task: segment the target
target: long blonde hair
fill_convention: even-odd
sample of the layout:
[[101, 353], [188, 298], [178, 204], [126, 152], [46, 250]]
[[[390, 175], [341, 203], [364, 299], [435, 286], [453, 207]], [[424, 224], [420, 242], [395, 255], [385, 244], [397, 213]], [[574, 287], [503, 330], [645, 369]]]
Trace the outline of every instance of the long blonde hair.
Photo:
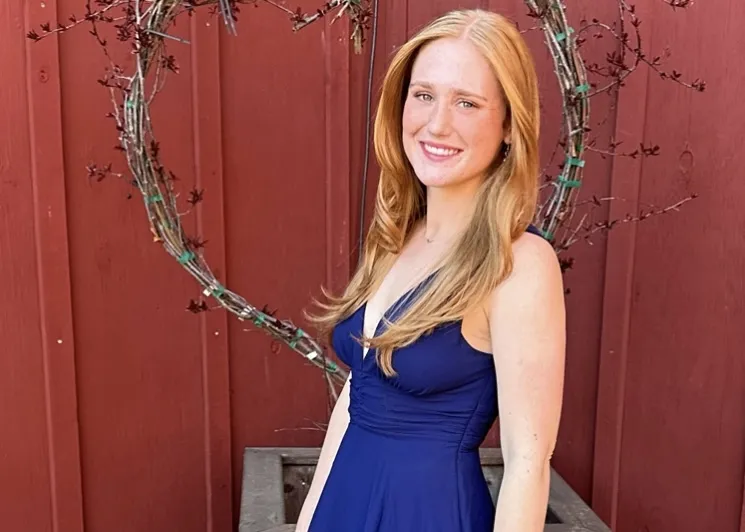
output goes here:
[[538, 191], [539, 153], [539, 97], [534, 64], [526, 44], [516, 27], [503, 16], [482, 10], [458, 10], [447, 13], [428, 24], [397, 51], [388, 69], [383, 85], [374, 126], [374, 148], [381, 170], [374, 215], [365, 241], [362, 260], [343, 295], [336, 297], [322, 289], [329, 303], [316, 302], [325, 312], [321, 315], [305, 315], [327, 335], [335, 325], [355, 312], [366, 302], [383, 279], [412, 232], [415, 225], [426, 213], [426, 191], [415, 175], [404, 152], [401, 135], [403, 105], [414, 60], [423, 46], [440, 38], [465, 38], [480, 51], [489, 63], [501, 87], [507, 110], [506, 119], [511, 135], [511, 150], [507, 156], [500, 150], [479, 192], [473, 216], [459, 241], [432, 278], [393, 323], [383, 319], [387, 326], [379, 336], [359, 339], [368, 347], [375, 350], [378, 365], [387, 376], [396, 375], [391, 362], [394, 349], [410, 344], [439, 325], [460, 320], [468, 310], [479, 303], [510, 274], [513, 265], [512, 242], [526, 230], [534, 215]]

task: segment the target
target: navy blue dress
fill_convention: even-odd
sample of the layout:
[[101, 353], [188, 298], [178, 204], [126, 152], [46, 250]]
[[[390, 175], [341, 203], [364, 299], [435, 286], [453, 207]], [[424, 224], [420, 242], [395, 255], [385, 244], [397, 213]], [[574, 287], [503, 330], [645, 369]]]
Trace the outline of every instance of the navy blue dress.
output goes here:
[[[363, 358], [363, 349], [352, 337], [362, 335], [365, 304], [349, 317], [338, 324], [333, 333], [333, 346], [340, 359], [351, 368], [349, 422], [311, 522], [309, 532], [492, 532], [495, 510], [480, 464], [478, 449], [497, 416], [497, 393], [494, 362], [491, 354], [479, 351], [466, 342], [462, 334], [460, 321], [442, 325], [407, 347], [396, 349], [393, 360], [397, 376], [388, 379], [377, 366], [373, 348]], [[393, 321], [415, 294], [431, 280], [430, 276], [399, 299], [384, 316]], [[381, 319], [375, 334], [380, 334], [385, 322]]]

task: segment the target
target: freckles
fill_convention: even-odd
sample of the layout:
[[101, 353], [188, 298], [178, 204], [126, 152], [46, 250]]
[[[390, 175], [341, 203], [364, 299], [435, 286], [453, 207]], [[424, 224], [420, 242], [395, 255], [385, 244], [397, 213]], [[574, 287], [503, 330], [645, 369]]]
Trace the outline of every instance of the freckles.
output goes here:
[[470, 124], [468, 128], [472, 142], [479, 144], [488, 145], [496, 147], [499, 143], [503, 136], [503, 131], [499, 124], [499, 122], [491, 117], [484, 117], [484, 119]]
[[421, 129], [426, 123], [426, 117], [421, 112], [411, 111], [405, 112], [402, 117], [402, 128], [404, 132], [411, 133], [415, 133]]

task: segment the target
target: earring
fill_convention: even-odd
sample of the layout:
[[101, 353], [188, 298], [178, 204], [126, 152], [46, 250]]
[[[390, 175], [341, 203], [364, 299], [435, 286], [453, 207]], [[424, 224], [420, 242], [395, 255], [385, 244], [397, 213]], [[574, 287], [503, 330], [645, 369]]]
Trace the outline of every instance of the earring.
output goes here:
[[511, 148], [511, 143], [505, 143], [504, 158], [505, 158], [510, 154]]

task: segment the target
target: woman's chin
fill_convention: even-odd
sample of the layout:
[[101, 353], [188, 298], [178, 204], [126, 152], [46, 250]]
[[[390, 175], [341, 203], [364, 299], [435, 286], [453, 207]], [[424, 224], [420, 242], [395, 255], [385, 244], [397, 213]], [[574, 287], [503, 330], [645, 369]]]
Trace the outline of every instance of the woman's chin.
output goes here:
[[470, 177], [465, 177], [462, 173], [456, 172], [450, 172], [446, 173], [426, 173], [417, 176], [423, 186], [441, 189], [445, 189], [454, 190], [463, 188], [468, 189], [474, 189], [481, 185], [483, 181], [483, 174]]
[[445, 187], [454, 184], [455, 178], [451, 173], [425, 173], [422, 175], [418, 175], [420, 181], [424, 186], [429, 187]]
[[452, 167], [448, 168], [443, 165], [424, 164], [415, 169], [416, 174], [421, 182], [426, 186], [431, 186], [438, 187], [450, 185], [457, 181], [459, 173], [456, 168]]

